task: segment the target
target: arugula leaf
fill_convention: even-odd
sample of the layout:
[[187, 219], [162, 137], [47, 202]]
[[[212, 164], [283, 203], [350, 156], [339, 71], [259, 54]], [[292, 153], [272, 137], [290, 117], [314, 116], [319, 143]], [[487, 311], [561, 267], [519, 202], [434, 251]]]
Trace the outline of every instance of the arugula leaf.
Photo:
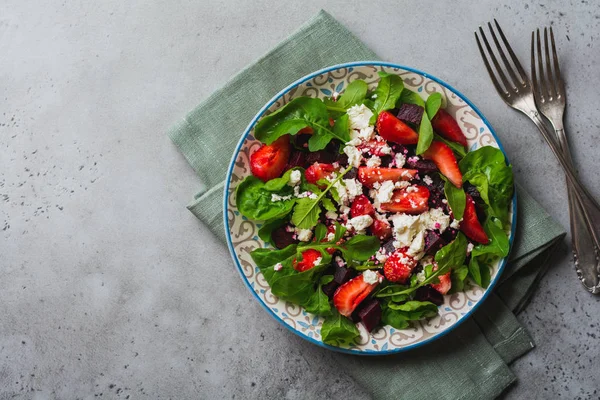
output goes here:
[[435, 260], [438, 266], [437, 272], [444, 270], [445, 274], [449, 268], [454, 268], [462, 266], [466, 258], [468, 242], [465, 235], [460, 231], [454, 241], [440, 249], [435, 256]]
[[[484, 192], [486, 197], [482, 197], [488, 206], [491, 214], [499, 219], [504, 227], [508, 222], [508, 215], [514, 189], [514, 183], [512, 170], [512, 166], [506, 164], [503, 153], [499, 149], [489, 146], [485, 146], [468, 153], [459, 163], [459, 167], [463, 175], [463, 180], [475, 185], [480, 192]], [[481, 175], [485, 176], [487, 180], [487, 186], [485, 183]]]
[[464, 291], [465, 281], [468, 275], [469, 269], [468, 271], [468, 266], [464, 265], [458, 268], [453, 268], [451, 274], [451, 288], [449, 293], [456, 293]]
[[375, 91], [374, 90], [374, 95], [376, 95], [373, 105], [375, 117], [381, 112], [390, 109], [394, 108], [403, 91], [404, 87], [403, 81], [398, 75], [379, 72], [381, 78]]
[[341, 245], [342, 252], [344, 253], [345, 259], [349, 260], [366, 261], [380, 249], [380, 242], [378, 238], [374, 236], [360, 235], [356, 235]]
[[421, 320], [421, 319], [433, 317], [438, 314], [438, 307], [434, 304], [430, 302], [413, 301], [408, 301], [403, 304], [397, 304], [393, 302], [388, 302], [383, 304], [382, 321], [384, 324], [388, 324], [397, 329], [406, 329], [409, 325], [409, 321]]
[[419, 136], [417, 145], [416, 150], [416, 154], [419, 155], [423, 153], [428, 149], [431, 144], [433, 140], [434, 134], [432, 126], [430, 121], [426, 113], [423, 113], [421, 121], [419, 125]]
[[374, 297], [380, 298], [391, 297], [398, 295], [401, 292], [409, 288], [406, 285], [392, 284], [381, 289], [375, 293]]
[[347, 230], [348, 229], [344, 226], [343, 226], [336, 221], [335, 224], [335, 234], [333, 242], [336, 243], [341, 239]]
[[404, 329], [409, 328], [410, 324], [403, 313], [386, 307], [382, 311], [382, 317], [381, 319], [383, 324], [391, 326], [396, 329]]
[[304, 307], [307, 312], [322, 316], [328, 316], [331, 312], [331, 307], [329, 299], [322, 289], [322, 286], [332, 281], [334, 277], [331, 275], [324, 275], [320, 280], [317, 289], [314, 293], [309, 299]]
[[281, 136], [287, 134], [295, 135], [300, 130], [306, 127], [311, 127], [314, 132], [309, 141], [309, 151], [315, 151], [323, 149], [331, 139], [338, 139], [344, 143], [350, 140], [349, 132], [333, 131], [329, 124], [329, 116], [327, 112], [327, 108], [321, 99], [306, 97], [297, 97], [283, 107], [269, 115], [262, 118], [256, 125], [254, 131], [255, 137], [263, 143], [270, 144]]
[[297, 200], [297, 204], [293, 212], [291, 220], [294, 225], [302, 229], [311, 229], [316, 225], [321, 211], [320, 202], [330, 190], [334, 184], [338, 182], [353, 166], [350, 166], [341, 173], [320, 193], [316, 199], [312, 199], [308, 197], [299, 199]]
[[468, 266], [469, 277], [478, 285], [482, 287], [483, 287], [482, 278], [481, 267], [477, 259], [477, 257], [471, 257], [471, 259]]
[[440, 141], [444, 143], [450, 147], [453, 151], [457, 157], [457, 159], [461, 159], [464, 158], [467, 153], [467, 152], [463, 146], [455, 142], [450, 141], [434, 133], [434, 138], [436, 141]]
[[487, 245], [478, 244], [472, 251], [472, 255], [474, 257], [486, 254], [492, 254], [500, 257], [504, 257], [508, 256], [510, 245], [508, 236], [501, 226], [494, 222], [492, 218], [488, 218], [484, 224], [484, 229], [487, 234], [490, 241]]
[[334, 308], [332, 315], [325, 318], [320, 333], [324, 343], [336, 345], [342, 342], [351, 342], [361, 334], [353, 322], [340, 314]]
[[418, 105], [424, 108], [425, 108], [425, 103], [418, 93], [417, 93], [405, 88], [402, 92], [400, 97], [397, 103], [398, 106], [402, 104], [413, 104]]
[[293, 244], [278, 250], [274, 249], [262, 248], [258, 248], [254, 250], [250, 253], [251, 257], [257, 266], [261, 269], [271, 267], [278, 263], [285, 261], [296, 255], [297, 251], [297, 245]]
[[270, 243], [273, 245], [275, 244], [272, 241], [272, 232], [282, 226], [287, 222], [287, 218], [281, 218], [277, 219], [270, 220], [265, 222], [258, 232], [258, 236], [265, 242]]
[[320, 223], [316, 225], [316, 226], [314, 234], [315, 242], [319, 243], [320, 242], [324, 239], [327, 234], [327, 228], [324, 224]]
[[[281, 218], [289, 214], [297, 201], [292, 197], [293, 191], [291, 187], [286, 185], [281, 190], [273, 191], [268, 190], [266, 184], [254, 176], [250, 175], [241, 182], [236, 189], [236, 205], [241, 214], [248, 218], [256, 220], [268, 220]], [[290, 196], [291, 199], [273, 202], [272, 199], [272, 194], [277, 194], [281, 196]], [[273, 186], [279, 187], [277, 184]]]
[[444, 177], [442, 177], [445, 181], [444, 188], [444, 192], [449, 205], [453, 215], [454, 219], [459, 220], [463, 218], [464, 211], [466, 206], [466, 195], [462, 187], [458, 188]]
[[428, 116], [430, 120], [434, 118], [442, 104], [442, 97], [441, 93], [437, 92], [435, 92], [428, 96], [427, 101], [426, 99], [425, 109]]
[[325, 197], [321, 199], [323, 206], [327, 211], [330, 211], [337, 212], [337, 208], [333, 203], [331, 199]]
[[343, 108], [347, 109], [354, 105], [361, 104], [366, 97], [368, 89], [367, 83], [363, 80], [357, 79], [350, 83], [343, 92], [337, 101], [337, 105]]

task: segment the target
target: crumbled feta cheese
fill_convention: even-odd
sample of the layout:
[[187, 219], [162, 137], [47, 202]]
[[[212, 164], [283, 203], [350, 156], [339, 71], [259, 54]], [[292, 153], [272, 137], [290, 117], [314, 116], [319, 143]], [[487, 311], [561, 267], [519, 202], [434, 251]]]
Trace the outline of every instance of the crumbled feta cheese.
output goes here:
[[408, 160], [411, 163], [415, 163], [421, 159], [417, 156], [411, 156], [413, 157], [409, 157]]
[[334, 240], [335, 238], [335, 233], [333, 232], [331, 232], [327, 234], [326, 238], [328, 242], [330, 242]]
[[433, 264], [434, 258], [433, 256], [427, 255], [428, 256], [424, 256], [419, 262], [420, 265], [424, 268], [425, 266]]
[[271, 197], [271, 201], [274, 202], [290, 200], [292, 196], [290, 195], [285, 196], [281, 196], [276, 194], [272, 194]]
[[420, 215], [396, 214], [390, 218], [393, 225], [393, 231], [395, 240], [393, 245], [397, 248], [410, 246], [419, 229], [419, 221]]
[[376, 254], [375, 255], [376, 259], [381, 263], [386, 263], [384, 262], [388, 259], [388, 255], [386, 252], [384, 248], [380, 248]]
[[396, 168], [402, 168], [406, 162], [406, 159], [404, 155], [400, 153], [396, 153], [394, 159]]
[[374, 93], [371, 97], [372, 99], [376, 99], [377, 98], [377, 94]]
[[340, 93], [336, 91], [334, 91], [333, 95], [332, 93], [332, 98], [335, 100], [337, 100], [338, 96], [339, 98]]
[[381, 165], [381, 158], [377, 156], [372, 156], [371, 158], [367, 160], [367, 164], [366, 162], [367, 167], [377, 167]]
[[319, 196], [310, 191], [306, 191], [301, 193], [300, 193], [295, 197], [301, 198], [305, 198], [307, 197], [311, 199], [317, 199], [318, 197]]
[[338, 216], [338, 214], [334, 211], [327, 211], [325, 215], [325, 217], [331, 220], [337, 220]]
[[425, 175], [423, 178], [423, 182], [427, 185], [431, 185], [433, 184], [433, 180], [432, 179], [429, 175]]
[[426, 278], [425, 274], [425, 270], [423, 269], [418, 273], [416, 274], [417, 280], [420, 283], [424, 282]]
[[385, 203], [390, 202], [395, 188], [394, 183], [393, 181], [387, 180], [382, 183], [380, 187], [377, 191], [376, 200], [379, 203]]
[[468, 243], [467, 248], [467, 254], [469, 254], [473, 251], [474, 247], [475, 246], [471, 243]]
[[452, 223], [450, 224], [450, 228], [457, 229], [461, 228], [460, 227], [460, 223], [462, 220], [463, 219], [459, 220], [453, 219]]
[[345, 261], [340, 257], [338, 256], [335, 257], [336, 264], [340, 267], [342, 267], [346, 265]]
[[392, 150], [390, 146], [386, 144], [380, 147], [379, 148], [379, 153], [382, 154], [387, 155], [391, 154]]
[[348, 229], [353, 228], [354, 228], [357, 233], [363, 233], [365, 229], [372, 225], [373, 221], [372, 217], [368, 215], [362, 215], [353, 218], [348, 221], [346, 225]]
[[280, 271], [283, 267], [281, 263], [277, 263], [274, 267], [274, 271]]
[[349, 201], [349, 195], [346, 187], [342, 182], [338, 181], [337, 182], [333, 184], [333, 187], [337, 193], [338, 197], [340, 201], [340, 204], [346, 205]]
[[347, 216], [350, 211], [350, 207], [344, 205], [339, 208], [341, 215], [346, 216]]
[[361, 164], [362, 156], [361, 152], [355, 147], [354, 146], [349, 144], [349, 145], [345, 146], [343, 150], [344, 152], [348, 157], [348, 163], [353, 166], [358, 168]]
[[370, 141], [375, 136], [374, 127], [375, 126], [369, 126], [367, 127], [359, 130], [358, 137], [364, 141]]
[[362, 275], [364, 283], [370, 284], [374, 284], [378, 283], [379, 279], [377, 273], [371, 270], [365, 270]]
[[322, 260], [322, 257], [318, 257], [313, 263], [313, 266], [316, 266], [320, 264]]
[[416, 186], [410, 186], [406, 188], [406, 191], [407, 193], [416, 192], [419, 190]]
[[363, 104], [350, 107], [347, 111], [348, 117], [349, 115], [350, 128], [360, 130], [368, 127], [370, 120], [374, 113], [366, 106]]
[[433, 208], [428, 211], [421, 214], [420, 217], [422, 229], [431, 229], [429, 230], [438, 229], [442, 233], [447, 229], [450, 223], [450, 217], [444, 213], [441, 208]]
[[412, 255], [415, 259], [419, 260], [418, 259], [422, 258], [425, 244], [424, 237], [424, 232], [426, 231], [420, 231], [415, 237], [412, 242], [407, 252], [407, 254]]
[[357, 180], [355, 179], [343, 179], [347, 191], [348, 199], [350, 202], [354, 200], [355, 197], [361, 195], [363, 192], [362, 184]]
[[290, 175], [290, 178], [288, 184], [291, 186], [295, 186], [299, 184], [301, 180], [301, 172], [298, 170], [293, 170]]
[[398, 181], [393, 185], [397, 188], [398, 188], [402, 189], [407, 187], [411, 185], [410, 184], [408, 181]]
[[297, 197], [299, 196], [300, 192], [300, 187], [298, 186], [296, 186], [293, 188], [294, 192], [294, 196]]
[[313, 235], [311, 230], [309, 229], [298, 229], [297, 227], [296, 231], [298, 240], [300, 241], [307, 242], [311, 240], [312, 236]]

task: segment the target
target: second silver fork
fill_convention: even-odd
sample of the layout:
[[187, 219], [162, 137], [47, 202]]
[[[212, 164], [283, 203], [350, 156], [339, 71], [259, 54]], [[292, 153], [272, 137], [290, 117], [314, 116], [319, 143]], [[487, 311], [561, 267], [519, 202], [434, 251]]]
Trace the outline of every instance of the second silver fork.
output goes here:
[[[555, 131], [560, 146], [567, 162], [573, 166], [563, 122], [566, 100], [566, 93], [564, 83], [560, 71], [552, 27], [549, 28], [552, 56], [549, 51], [548, 29], [544, 28], [544, 45], [545, 67], [542, 56], [542, 46], [539, 29], [532, 33], [531, 44], [531, 70], [534, 93], [536, 102], [541, 113], [549, 120]], [[594, 231], [588, 227], [582, 206], [574, 193], [575, 189], [567, 178], [570, 223], [572, 244], [575, 261], [575, 268], [579, 278], [588, 291], [595, 293], [600, 289], [598, 285], [598, 275], [600, 271], [599, 252], [600, 244], [594, 236]]]

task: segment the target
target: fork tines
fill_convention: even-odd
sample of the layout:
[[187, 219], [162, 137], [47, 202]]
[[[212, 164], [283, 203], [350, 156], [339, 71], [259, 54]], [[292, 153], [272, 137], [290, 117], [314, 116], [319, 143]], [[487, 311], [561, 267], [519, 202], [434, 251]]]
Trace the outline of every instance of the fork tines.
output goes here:
[[[560, 71], [554, 37], [552, 27], [549, 28], [552, 52], [553, 68], [551, 68], [548, 33], [548, 29], [544, 27], [545, 70], [544, 68], [542, 54], [542, 45], [540, 37], [540, 30], [538, 29], [532, 33], [531, 42], [531, 69], [533, 86], [537, 96], [537, 100], [543, 103], [547, 100], [552, 100], [555, 96], [559, 100], [564, 94], [564, 83], [561, 76]], [[536, 57], [537, 59], [537, 72], [536, 69]]]
[[[497, 50], [503, 63], [502, 67], [490, 45], [482, 27], [479, 27], [479, 35], [475, 32], [476, 41], [485, 65], [488, 72], [496, 89], [505, 100], [528, 88], [530, 84], [527, 76], [506, 38], [496, 19], [494, 19], [495, 26], [504, 46], [500, 44], [492, 24], [488, 22], [488, 27]], [[494, 70], [489, 62], [480, 40], [480, 35], [494, 67]], [[506, 49], [510, 57], [511, 63], [507, 57], [504, 48]], [[500, 76], [501, 85], [496, 76]], [[510, 81], [505, 72], [510, 76]]]

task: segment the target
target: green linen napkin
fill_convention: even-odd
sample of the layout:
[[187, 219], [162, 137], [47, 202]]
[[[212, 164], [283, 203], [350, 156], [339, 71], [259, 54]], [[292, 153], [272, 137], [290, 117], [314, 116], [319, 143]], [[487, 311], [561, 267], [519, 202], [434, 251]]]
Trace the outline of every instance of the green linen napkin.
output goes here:
[[[546, 262], [552, 250], [564, 235], [563, 229], [521, 188], [517, 186], [519, 219], [510, 261], [495, 292], [484, 302], [472, 318], [444, 337], [417, 350], [397, 355], [381, 357], [359, 357], [340, 354], [336, 356], [345, 371], [364, 387], [376, 399], [428, 399], [432, 397], [442, 399], [479, 399], [496, 397], [516, 379], [507, 364], [534, 347], [531, 337], [517, 320], [513, 311], [519, 311], [525, 305], [535, 283], [544, 274]], [[226, 170], [235, 146], [250, 120], [269, 99], [283, 88], [301, 77], [321, 68], [343, 62], [379, 59], [375, 54], [326, 12], [321, 12], [263, 57], [242, 71], [192, 111], [169, 131], [169, 135], [201, 178], [202, 184], [198, 193], [188, 207], [215, 235], [225, 241], [222, 218], [222, 204]]]

